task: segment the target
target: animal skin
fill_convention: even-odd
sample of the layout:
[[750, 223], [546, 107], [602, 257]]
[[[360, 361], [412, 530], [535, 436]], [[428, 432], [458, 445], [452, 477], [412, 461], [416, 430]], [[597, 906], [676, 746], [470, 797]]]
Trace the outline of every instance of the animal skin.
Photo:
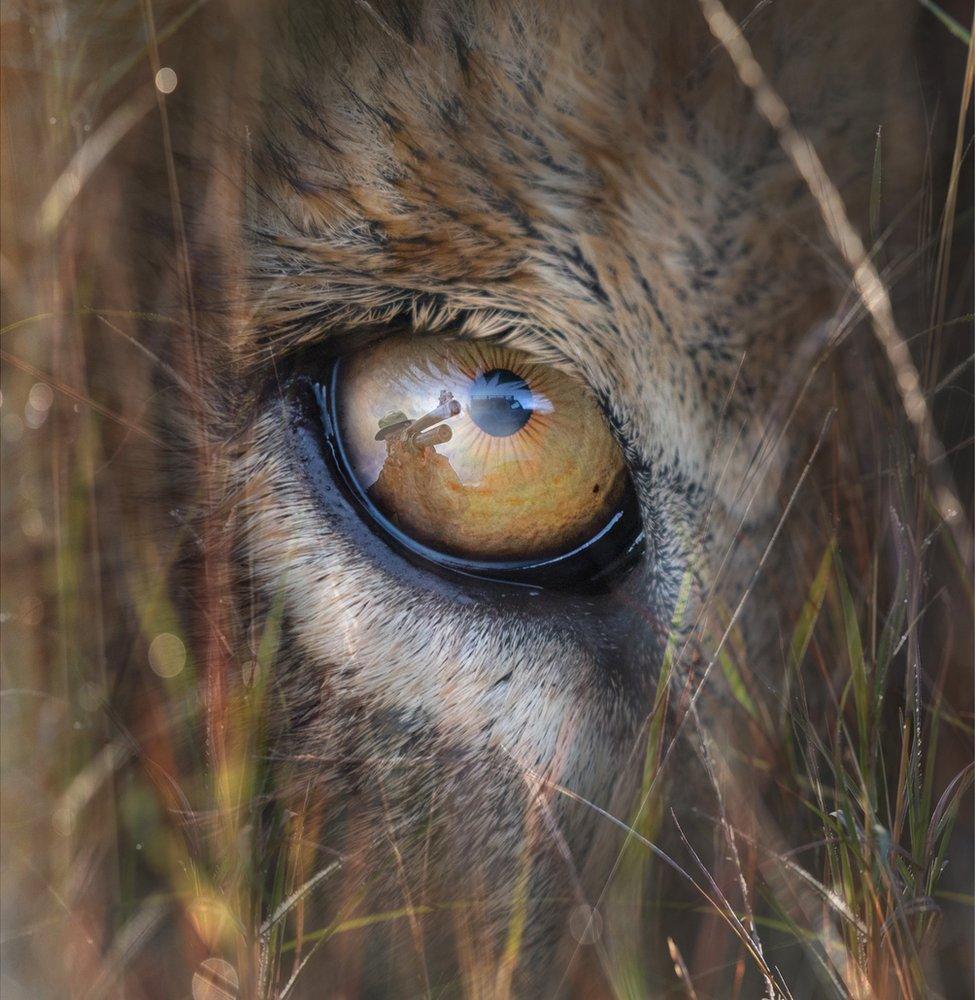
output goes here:
[[[377, 907], [476, 899], [463, 917], [446, 905], [421, 927], [432, 977], [459, 966], [474, 992], [490, 996], [514, 919], [524, 917], [511, 983], [518, 996], [556, 990], [576, 941], [568, 926], [581, 901], [597, 901], [622, 841], [604, 815], [630, 816], [666, 641], [674, 628], [698, 654], [679, 666], [692, 677], [707, 658], [707, 638], [690, 624], [711, 599], [733, 608], [752, 580], [757, 588], [740, 623], [753, 660], [766, 664], [780, 640], [777, 624], [799, 601], [783, 559], [754, 582], [755, 568], [824, 421], [822, 382], [813, 374], [850, 287], [812, 197], [694, 2], [500, 3], [292, 4], [264, 15], [255, 34], [264, 90], [240, 98], [247, 105], [246, 202], [230, 298], [214, 303], [201, 282], [198, 305], [216, 331], [208, 347], [214, 453], [203, 475], [236, 569], [237, 614], [246, 633], [280, 612], [283, 632], [274, 668], [273, 754], [277, 800], [316, 812], [320, 843], [343, 856], [348, 879]], [[390, 334], [493, 339], [560, 368], [593, 394], [625, 456], [645, 533], [643, 556], [598, 592], [515, 588], [440, 573], [407, 558], [369, 527], [325, 467], [311, 389], [330, 358]], [[909, 4], [826, 0], [730, 5], [767, 77], [822, 160], [857, 226], [865, 220], [877, 126], [890, 129], [890, 189], [911, 178], [910, 156], [899, 162]], [[397, 995], [393, 977], [410, 963], [418, 928], [403, 922], [377, 933], [357, 980], [367, 996]], [[344, 965], [324, 963], [317, 984], [341, 990]], [[201, 240], [218, 225], [202, 203], [191, 221]]]

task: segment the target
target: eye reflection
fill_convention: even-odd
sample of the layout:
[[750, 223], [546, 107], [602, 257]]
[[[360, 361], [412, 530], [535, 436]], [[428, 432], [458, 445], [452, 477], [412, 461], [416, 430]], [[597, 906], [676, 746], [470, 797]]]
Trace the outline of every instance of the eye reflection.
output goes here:
[[498, 437], [510, 436], [519, 430], [528, 422], [532, 409], [532, 393], [524, 379], [507, 370], [495, 369], [475, 377], [469, 395], [469, 413], [474, 422], [487, 434]]
[[337, 378], [337, 428], [347, 463], [360, 489], [382, 515], [415, 541], [444, 553], [482, 561], [534, 559], [560, 555], [588, 541], [609, 523], [624, 492], [626, 474], [621, 455], [591, 395], [572, 378], [517, 351], [489, 344], [397, 337], [341, 361]]

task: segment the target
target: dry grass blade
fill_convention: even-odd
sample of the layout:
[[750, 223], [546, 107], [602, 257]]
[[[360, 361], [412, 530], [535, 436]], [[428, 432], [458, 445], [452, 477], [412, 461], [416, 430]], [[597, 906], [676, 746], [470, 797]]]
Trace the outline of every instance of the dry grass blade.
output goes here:
[[[869, 1], [893, 16], [881, 32], [860, 0], [789, 6], [772, 0], [534, 4], [511, 0], [273, 4], [262, 0], [24, 0], [3, 12], [0, 495], [4, 523], [0, 677], [4, 929], [0, 941], [5, 996], [145, 999], [222, 992], [251, 1000], [400, 996], [897, 1000], [964, 995], [971, 917], [972, 690], [967, 676], [972, 599], [969, 508], [972, 292], [961, 233], [971, 214], [973, 52], [965, 18], [935, 0]], [[523, 589], [464, 577], [391, 547], [343, 481], [341, 443], [298, 383], [359, 370], [390, 337], [528, 352], [594, 391], [635, 492], [634, 544], [622, 574]], [[886, 69], [913, 63], [919, 77], [894, 83]], [[600, 563], [613, 531], [582, 555]], [[538, 482], [555, 502], [561, 481]]]
[[[873, 330], [890, 364], [906, 415], [915, 430], [920, 456], [930, 468], [935, 482], [934, 498], [942, 519], [952, 532], [961, 557], [969, 563], [972, 537], [963, 505], [957, 494], [946, 460], [945, 451], [934, 425], [919, 373], [906, 341], [897, 328], [889, 295], [859, 235], [849, 219], [843, 201], [814, 148], [793, 126], [789, 110], [769, 82], [743, 33], [720, 0], [698, 0], [710, 30], [731, 59], [741, 81], [753, 94], [757, 108], [776, 133], [781, 145], [817, 202], [823, 222], [835, 246], [851, 271], [854, 286], [872, 321]], [[972, 48], [970, 44], [968, 79], [972, 80]]]
[[680, 981], [684, 990], [688, 1000], [697, 1000], [697, 994], [695, 990], [686, 964], [673, 938], [667, 937], [667, 943], [670, 957], [674, 963], [676, 975]]
[[261, 938], [266, 938], [273, 928], [292, 911], [297, 904], [330, 875], [342, 866], [340, 861], [334, 861], [311, 877], [301, 886], [283, 900], [261, 926], [260, 931]]
[[29, 374], [39, 380], [50, 384], [60, 392], [69, 398], [92, 409], [108, 419], [124, 427], [139, 436], [162, 448], [168, 447], [163, 441], [148, 431], [119, 414], [112, 411], [87, 395], [76, 390], [63, 382], [40, 370], [31, 364], [4, 351], [0, 351], [0, 360]]
[[42, 234], [49, 235], [55, 232], [81, 190], [100, 164], [143, 117], [155, 103], [152, 88], [146, 88], [136, 94], [126, 103], [114, 111], [78, 150], [68, 165], [52, 186], [40, 207], [39, 217]]

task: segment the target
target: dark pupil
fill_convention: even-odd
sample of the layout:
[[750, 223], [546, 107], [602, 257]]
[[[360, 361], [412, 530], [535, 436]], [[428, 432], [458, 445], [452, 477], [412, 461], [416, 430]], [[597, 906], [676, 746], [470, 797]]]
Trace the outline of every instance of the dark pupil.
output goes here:
[[502, 369], [493, 369], [477, 376], [472, 383], [469, 398], [469, 414], [478, 427], [489, 435], [499, 437], [512, 435], [528, 422], [532, 411], [532, 392], [525, 380], [510, 371]]

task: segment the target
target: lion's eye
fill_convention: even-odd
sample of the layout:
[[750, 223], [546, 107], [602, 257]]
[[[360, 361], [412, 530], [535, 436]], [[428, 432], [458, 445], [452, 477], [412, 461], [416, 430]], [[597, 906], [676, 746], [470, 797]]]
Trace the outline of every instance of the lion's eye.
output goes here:
[[372, 516], [429, 558], [480, 567], [517, 567], [561, 560], [605, 537], [622, 520], [633, 495], [622, 454], [592, 396], [583, 385], [557, 369], [536, 362], [522, 352], [486, 343], [400, 337], [384, 341], [338, 361], [332, 374], [331, 400], [333, 432], [347, 477]]

